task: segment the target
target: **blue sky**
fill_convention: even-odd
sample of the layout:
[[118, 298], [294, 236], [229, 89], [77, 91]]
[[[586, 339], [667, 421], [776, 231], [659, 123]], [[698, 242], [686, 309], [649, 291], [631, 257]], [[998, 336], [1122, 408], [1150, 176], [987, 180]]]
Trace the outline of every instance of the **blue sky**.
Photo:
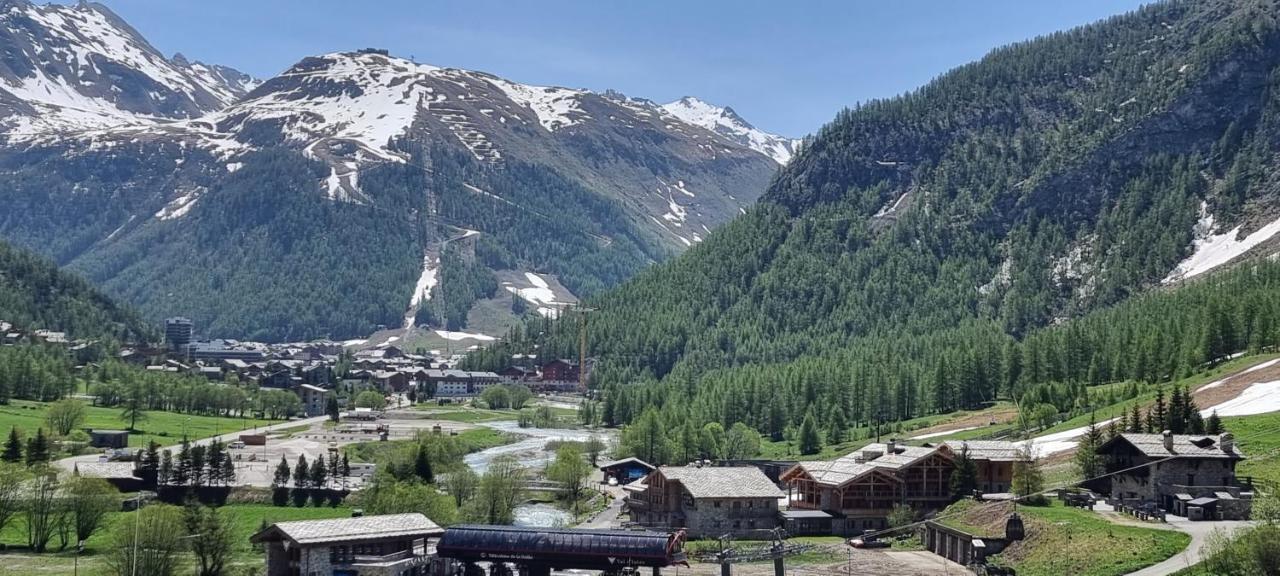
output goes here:
[[611, 87], [631, 95], [666, 102], [687, 94], [730, 107], [763, 130], [799, 137], [820, 127], [841, 108], [874, 98], [893, 96], [919, 86], [952, 67], [980, 58], [992, 48], [1129, 11], [1144, 2], [1121, 0], [1026, 1], [1004, 0], [754, 1], [655, 0], [622, 3], [605, 0], [178, 0], [100, 0], [128, 21], [165, 54], [180, 52], [192, 59], [229, 65], [265, 79], [307, 55], [375, 46], [424, 63], [486, 71], [521, 82], [603, 90]]

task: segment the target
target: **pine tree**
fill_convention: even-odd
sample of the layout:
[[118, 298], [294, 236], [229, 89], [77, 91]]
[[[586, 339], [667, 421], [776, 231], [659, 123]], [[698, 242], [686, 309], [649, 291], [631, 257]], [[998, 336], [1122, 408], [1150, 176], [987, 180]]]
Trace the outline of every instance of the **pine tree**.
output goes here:
[[35, 464], [44, 463], [49, 461], [50, 457], [48, 440], [44, 433], [43, 428], [38, 428], [35, 436], [29, 441], [27, 446], [25, 462], [27, 466], [31, 466]]
[[976, 464], [970, 456], [969, 449], [966, 442], [962, 447], [960, 452], [955, 460], [955, 470], [951, 477], [951, 490], [954, 498], [964, 498], [972, 496], [977, 488], [977, 469]]
[[157, 473], [157, 486], [169, 485], [173, 478], [174, 468], [172, 455], [170, 451], [166, 450], [161, 453], [161, 461], [159, 469]]
[[311, 478], [310, 471], [305, 455], [299, 455], [293, 474], [294, 483], [296, 487], [301, 488], [307, 487]]
[[311, 486], [318, 488], [322, 488], [326, 487], [328, 470], [323, 453], [321, 454], [310, 467], [310, 478]]
[[1104, 443], [1103, 433], [1096, 425], [1095, 415], [1091, 412], [1087, 429], [1080, 439], [1075, 455], [1075, 463], [1080, 477], [1087, 480], [1100, 476], [1103, 471], [1103, 461], [1097, 450]]
[[291, 474], [291, 469], [284, 455], [282, 453], [280, 461], [276, 468], [273, 478], [272, 485], [274, 487], [280, 487], [287, 486], [290, 480]]
[[1223, 433], [1224, 429], [1222, 421], [1215, 409], [1205, 421], [1205, 434], [1212, 435], [1219, 435]]
[[1131, 414], [1128, 427], [1127, 432], [1132, 433], [1142, 433], [1146, 429], [1142, 418], [1140, 409], [1137, 402], [1136, 402], [1131, 405]]
[[336, 395], [331, 392], [327, 394], [326, 405], [326, 412], [332, 422], [338, 422], [340, 418], [340, 411], [338, 401]]
[[821, 451], [823, 445], [820, 432], [812, 411], [811, 409], [806, 415], [801, 425], [799, 437], [799, 450], [802, 455], [808, 455], [815, 454]]
[[7, 462], [14, 463], [21, 462], [23, 458], [22, 443], [20, 435], [15, 427], [11, 427], [10, 433], [7, 440], [2, 454], [0, 454], [0, 460]]
[[181, 442], [178, 454], [173, 464], [172, 473], [170, 477], [171, 484], [181, 486], [187, 485], [191, 478], [191, 473], [192, 459], [190, 442], [184, 437]]
[[342, 475], [344, 478], [350, 476], [351, 472], [349, 460], [347, 454], [344, 453], [342, 459]]

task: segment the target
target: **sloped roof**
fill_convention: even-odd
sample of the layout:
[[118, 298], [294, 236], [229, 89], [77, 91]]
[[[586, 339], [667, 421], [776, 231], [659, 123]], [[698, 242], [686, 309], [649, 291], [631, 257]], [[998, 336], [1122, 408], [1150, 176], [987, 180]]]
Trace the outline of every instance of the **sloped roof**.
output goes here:
[[1019, 459], [1017, 446], [1013, 442], [1005, 441], [977, 440], [953, 441], [943, 442], [955, 453], [959, 455], [964, 447], [968, 448], [969, 457], [974, 460], [1001, 461], [1013, 462]]
[[918, 447], [895, 444], [893, 451], [884, 443], [872, 443], [834, 460], [801, 462], [783, 474], [784, 480], [797, 470], [802, 470], [820, 484], [837, 487], [863, 477], [876, 470], [891, 474], [897, 470], [913, 465], [921, 460], [939, 453], [943, 449], [943, 445]]
[[606, 463], [599, 466], [601, 470], [629, 463], [634, 463], [649, 470], [655, 469], [656, 467], [636, 457], [630, 457]]
[[1103, 445], [1099, 450], [1104, 450], [1116, 442], [1123, 440], [1131, 445], [1145, 456], [1153, 458], [1185, 457], [1196, 458], [1244, 459], [1245, 455], [1233, 443], [1230, 450], [1224, 450], [1221, 445], [1221, 436], [1209, 435], [1172, 435], [1172, 450], [1166, 449], [1163, 434], [1148, 434], [1124, 433]]
[[366, 540], [411, 536], [431, 536], [443, 534], [444, 530], [421, 513], [408, 513], [406, 514], [378, 515], [324, 520], [314, 520], [279, 522], [256, 534], [250, 539], [254, 542], [261, 542], [273, 533], [278, 533], [283, 537], [300, 545], [317, 544], [345, 541]]
[[694, 498], [779, 498], [785, 494], [757, 468], [749, 466], [743, 467], [719, 467], [715, 466], [697, 467], [663, 467], [658, 470], [667, 480], [679, 482]]

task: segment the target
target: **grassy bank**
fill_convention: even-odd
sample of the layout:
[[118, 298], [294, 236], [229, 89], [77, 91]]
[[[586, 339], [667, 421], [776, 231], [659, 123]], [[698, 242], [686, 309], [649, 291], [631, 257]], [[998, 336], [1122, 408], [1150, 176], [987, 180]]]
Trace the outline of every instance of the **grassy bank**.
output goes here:
[[[172, 412], [153, 411], [147, 413], [146, 419], [137, 421], [136, 432], [129, 435], [129, 446], [140, 447], [153, 440], [163, 445], [177, 444], [185, 434], [192, 439], [207, 437], [270, 424], [273, 421], [180, 414]], [[0, 432], [6, 435], [11, 427], [15, 427], [26, 437], [30, 437], [38, 428], [45, 427], [45, 409], [48, 403], [18, 400], [14, 400], [6, 405], [0, 405]], [[129, 423], [121, 417], [121, 409], [86, 406], [86, 419], [82, 427], [94, 429], [127, 429]]]
[[[1026, 528], [1026, 538], [1013, 544], [1001, 554], [994, 557], [996, 563], [1013, 567], [1020, 576], [1119, 576], [1160, 562], [1183, 550], [1190, 543], [1190, 536], [1175, 530], [1113, 523], [1101, 515], [1087, 510], [1065, 507], [1055, 500], [1050, 506], [1042, 507], [1019, 506], [1016, 511], [1023, 517]], [[1005, 522], [1013, 511], [1010, 503], [982, 503], [966, 500], [954, 504], [943, 513], [942, 523], [979, 536], [995, 537], [1004, 535]]]

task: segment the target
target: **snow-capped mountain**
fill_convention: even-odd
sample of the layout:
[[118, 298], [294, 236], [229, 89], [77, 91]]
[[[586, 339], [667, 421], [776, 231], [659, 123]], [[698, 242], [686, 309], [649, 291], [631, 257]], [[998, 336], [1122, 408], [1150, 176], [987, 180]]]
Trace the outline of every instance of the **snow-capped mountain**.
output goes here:
[[690, 124], [702, 127], [715, 132], [739, 144], [750, 148], [768, 156], [780, 164], [787, 164], [796, 151], [801, 141], [797, 139], [789, 139], [760, 130], [741, 118], [732, 108], [715, 106], [690, 95], [663, 105], [663, 110]]
[[[608, 92], [525, 84], [479, 72], [420, 64], [373, 49], [308, 57], [263, 83], [225, 67], [165, 57], [119, 18], [97, 4], [35, 6], [23, 0], [0, 0], [0, 78], [0, 169], [5, 173], [6, 193], [0, 195], [0, 235], [78, 270], [154, 318], [190, 314], [213, 335], [263, 339], [361, 336], [381, 325], [400, 325], [409, 309], [420, 326], [466, 328], [468, 305], [483, 298], [484, 277], [536, 270], [580, 297], [621, 282], [645, 267], [702, 241], [705, 234], [752, 204], [779, 166], [774, 157], [717, 130], [691, 123], [650, 101]], [[425, 261], [440, 267], [428, 310], [412, 310]]]
[[139, 33], [102, 5], [91, 3], [37, 6], [25, 0], [0, 0], [0, 97], [0, 126], [12, 137], [21, 138], [24, 134], [108, 128], [143, 121], [195, 117], [221, 108], [238, 98], [254, 83], [251, 78], [228, 68], [189, 63], [183, 58], [168, 59], [151, 46]]

